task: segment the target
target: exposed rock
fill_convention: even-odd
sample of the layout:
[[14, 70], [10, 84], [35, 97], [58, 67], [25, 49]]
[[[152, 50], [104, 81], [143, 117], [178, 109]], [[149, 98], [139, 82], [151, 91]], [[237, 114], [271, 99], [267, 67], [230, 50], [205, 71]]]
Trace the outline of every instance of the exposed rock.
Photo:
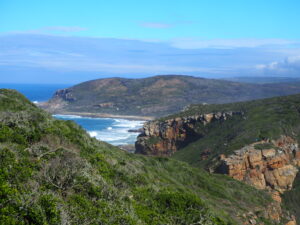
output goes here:
[[272, 191], [271, 193], [272, 199], [276, 201], [277, 202], [281, 203], [282, 201], [280, 194], [278, 191]]
[[[300, 151], [298, 147], [298, 143], [292, 138], [287, 136], [282, 136], [276, 140], [265, 140], [253, 143], [235, 151], [232, 155], [227, 156], [222, 154], [214, 160], [221, 162], [219, 167], [213, 168], [211, 172], [220, 172], [228, 175], [233, 178], [244, 182], [259, 189], [264, 189], [269, 191], [274, 201], [264, 210], [264, 216], [280, 225], [281, 218], [286, 218], [286, 213], [281, 210], [281, 194], [285, 191], [291, 189], [300, 164]], [[203, 137], [197, 131], [197, 127], [202, 126], [206, 126], [217, 121], [221, 122], [237, 115], [243, 116], [243, 112], [229, 112], [223, 113], [212, 113], [187, 117], [179, 117], [163, 121], [156, 121], [148, 122], [144, 125], [142, 134], [141, 132], [136, 143], [136, 153], [149, 155], [170, 156], [179, 149], [190, 143]], [[255, 218], [255, 211], [246, 216], [249, 224], [263, 224]], [[200, 160], [206, 160], [213, 152], [208, 148], [201, 151]], [[288, 225], [295, 223], [293, 219], [289, 220]]]
[[48, 102], [44, 102], [38, 103], [38, 106], [44, 109], [47, 108], [47, 111], [51, 113], [55, 113], [68, 104], [69, 103], [61, 99], [56, 99], [54, 102], [54, 99], [51, 103], [51, 104]]
[[138, 137], [136, 144], [136, 153], [144, 154], [149, 155], [170, 156], [180, 148], [191, 142], [196, 140], [202, 137], [202, 135], [196, 132], [195, 128], [197, 124], [207, 125], [208, 124], [218, 120], [223, 121], [232, 116], [237, 115], [242, 115], [242, 112], [220, 112], [216, 113], [212, 113], [200, 115], [191, 116], [187, 117], [179, 117], [163, 121], [151, 121], [144, 124], [143, 131]]
[[72, 91], [69, 89], [63, 89], [56, 91], [54, 95], [54, 98], [60, 98], [68, 102], [71, 102], [76, 100], [76, 99], [73, 95]]
[[282, 211], [280, 204], [281, 203], [275, 202], [274, 202], [267, 207], [264, 217], [265, 216], [270, 219], [274, 221], [280, 222], [279, 221], [281, 220], [282, 216], [283, 216]]
[[[222, 162], [217, 171], [228, 175], [235, 179], [242, 181], [259, 189], [264, 189], [269, 190], [274, 201], [266, 210], [266, 217], [270, 218], [271, 220], [279, 222], [281, 219], [283, 214], [281, 208], [281, 198], [280, 194], [291, 189], [295, 178], [298, 172], [297, 168], [300, 163], [300, 151], [298, 147], [298, 143], [290, 137], [282, 136], [277, 140], [269, 141], [262, 141], [254, 143], [234, 152], [234, 154], [227, 157], [223, 154], [218, 158]], [[291, 220], [284, 225], [296, 225], [295, 219], [291, 217]], [[249, 223], [254, 225], [256, 221], [252, 219]]]
[[47, 102], [44, 102], [38, 103], [38, 106], [46, 110], [51, 113], [55, 113], [60, 112], [62, 108], [66, 107], [68, 104], [77, 100], [73, 95], [72, 90], [68, 89], [62, 89], [56, 91], [53, 96], [52, 99]]
[[126, 145], [119, 145], [118, 147], [121, 149], [131, 153], [134, 153], [135, 149], [135, 146], [132, 144], [128, 144]]
[[297, 223], [295, 219], [292, 220], [285, 224], [286, 225], [297, 225]]
[[95, 107], [104, 108], [111, 108], [115, 107], [115, 104], [112, 102], [104, 102], [106, 103], [102, 103], [94, 105]]
[[282, 211], [280, 204], [281, 203], [275, 202], [273, 202], [262, 211], [258, 208], [255, 208], [242, 215], [239, 215], [239, 217], [242, 217], [245, 222], [242, 224], [247, 225], [255, 225], [253, 224], [261, 225], [265, 225], [259, 219], [257, 215], [257, 212], [259, 212], [263, 214], [263, 217], [267, 218], [273, 221], [275, 225], [276, 224], [279, 224], [282, 218], [286, 218], [286, 216]]
[[[283, 136], [277, 140], [269, 142], [265, 141], [257, 142], [250, 145], [246, 146], [239, 150], [235, 151], [233, 155], [221, 159], [222, 164], [218, 169], [219, 172], [227, 174], [235, 179], [245, 182], [259, 189], [268, 189], [277, 191], [281, 193], [292, 188], [292, 185], [298, 171], [297, 167], [300, 161], [298, 144], [290, 137]], [[268, 149], [256, 149], [256, 146], [264, 146], [265, 143], [268, 148], [271, 143], [272, 148]]]
[[137, 129], [129, 129], [128, 132], [135, 133], [142, 133], [143, 131], [143, 129], [141, 128]]

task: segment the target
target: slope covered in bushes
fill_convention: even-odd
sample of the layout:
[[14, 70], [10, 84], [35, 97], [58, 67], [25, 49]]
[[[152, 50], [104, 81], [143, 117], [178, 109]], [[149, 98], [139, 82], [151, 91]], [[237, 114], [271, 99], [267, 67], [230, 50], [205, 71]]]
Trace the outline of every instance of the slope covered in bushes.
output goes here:
[[263, 221], [267, 224], [273, 224], [268, 218], [266, 208], [273, 202], [268, 194], [222, 175], [212, 175], [201, 169], [194, 168], [185, 163], [166, 158], [148, 157], [126, 153], [118, 148], [92, 138], [81, 128], [73, 122], [56, 120], [33, 104], [20, 94], [12, 90], [0, 89], [0, 224], [240, 224], [251, 219], [253, 215], [257, 216], [257, 221]]

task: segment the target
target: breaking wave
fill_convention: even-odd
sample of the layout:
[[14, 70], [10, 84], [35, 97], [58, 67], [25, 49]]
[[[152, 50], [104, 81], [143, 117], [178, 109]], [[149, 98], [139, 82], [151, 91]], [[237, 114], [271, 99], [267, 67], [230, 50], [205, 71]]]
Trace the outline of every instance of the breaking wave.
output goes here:
[[119, 145], [134, 144], [139, 133], [132, 132], [128, 132], [128, 130], [133, 129], [138, 129], [142, 127], [145, 121], [137, 120], [118, 119], [106, 118], [98, 118], [84, 117], [73, 115], [60, 115], [58, 114], [53, 116], [58, 119], [69, 120], [73, 120], [80, 125], [85, 129], [86, 129], [90, 136], [109, 143], [115, 145]]

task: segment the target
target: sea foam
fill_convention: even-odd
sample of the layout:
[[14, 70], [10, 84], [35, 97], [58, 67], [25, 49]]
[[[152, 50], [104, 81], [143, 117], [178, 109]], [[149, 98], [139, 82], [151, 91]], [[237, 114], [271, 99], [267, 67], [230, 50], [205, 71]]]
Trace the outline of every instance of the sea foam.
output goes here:
[[68, 115], [60, 114], [56, 114], [52, 116], [58, 119], [69, 120], [67, 119], [71, 120], [73, 119], [84, 118], [82, 116], [74, 115]]
[[129, 129], [138, 129], [142, 127], [145, 121], [137, 120], [118, 119], [106, 118], [98, 118], [84, 117], [73, 115], [62, 115], [58, 114], [53, 116], [58, 119], [69, 120], [73, 120], [86, 129], [90, 136], [109, 143], [115, 145], [120, 145], [133, 144], [136, 140], [138, 133], [128, 132]]

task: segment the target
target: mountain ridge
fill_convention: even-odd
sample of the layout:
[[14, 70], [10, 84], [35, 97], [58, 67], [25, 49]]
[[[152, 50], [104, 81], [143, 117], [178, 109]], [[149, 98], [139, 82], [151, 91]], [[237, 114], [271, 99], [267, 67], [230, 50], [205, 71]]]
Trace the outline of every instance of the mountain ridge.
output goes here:
[[81, 83], [69, 88], [57, 91], [54, 95], [52, 99], [42, 105], [43, 108], [52, 113], [88, 113], [97, 113], [117, 115], [147, 116], [154, 117], [159, 117], [168, 115], [182, 110], [190, 104], [209, 103], [223, 103], [236, 102], [282, 95], [295, 94], [300, 92], [300, 83], [274, 84], [247, 84], [215, 79], [209, 79], [190, 76], [178, 75], [161, 75], [152, 77], [135, 79], [121, 78], [107, 78], [94, 80]]

